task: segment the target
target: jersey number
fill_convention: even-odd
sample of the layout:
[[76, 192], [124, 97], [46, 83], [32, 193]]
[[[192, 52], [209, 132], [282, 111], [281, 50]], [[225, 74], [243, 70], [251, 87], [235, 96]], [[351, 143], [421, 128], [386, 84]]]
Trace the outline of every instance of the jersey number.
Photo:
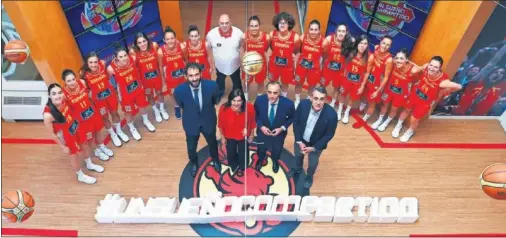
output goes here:
[[81, 106], [82, 109], [88, 108], [86, 107], [88, 106], [86, 101], [83, 101], [78, 104]]
[[308, 54], [308, 58], [309, 60], [312, 59], [312, 54]]
[[284, 50], [280, 50], [280, 53], [283, 57], [283, 54]]
[[105, 85], [104, 82], [102, 82], [97, 85], [99, 89], [100, 90], [101, 90], [105, 89]]
[[67, 123], [70, 123], [72, 120], [72, 118], [69, 114], [67, 117]]
[[131, 75], [130, 75], [126, 77], [126, 83], [128, 83], [132, 81], [133, 80], [133, 76]]
[[425, 92], [423, 93], [427, 93], [428, 89], [428, 88], [425, 84], [422, 88], [422, 90]]
[[176, 61], [174, 64], [175, 69], [176, 68], [178, 67], [178, 63]]
[[396, 85], [400, 84], [399, 83], [399, 80], [397, 78], [394, 83]]
[[153, 69], [153, 65], [150, 63], [151, 64], [147, 64], [146, 67], [148, 70], [149, 70]]
[[353, 73], [357, 73], [358, 71], [358, 67], [354, 65], [352, 67], [352, 71]]

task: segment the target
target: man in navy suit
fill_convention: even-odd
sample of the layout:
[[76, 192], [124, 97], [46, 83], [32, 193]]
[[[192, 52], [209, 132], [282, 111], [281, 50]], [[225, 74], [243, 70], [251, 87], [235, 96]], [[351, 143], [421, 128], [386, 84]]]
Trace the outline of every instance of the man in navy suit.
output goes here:
[[306, 180], [304, 184], [305, 188], [311, 188], [313, 181], [313, 177], [316, 171], [320, 156], [324, 149], [326, 149], [329, 142], [334, 136], [337, 125], [337, 113], [332, 107], [325, 103], [327, 93], [324, 87], [317, 87], [313, 89], [310, 99], [306, 99], [301, 101], [296, 111], [293, 126], [295, 139], [294, 150], [296, 166], [288, 175], [290, 177], [303, 171], [303, 159], [307, 153], [309, 163]]
[[197, 145], [201, 133], [204, 135], [212, 158], [214, 167], [221, 172], [221, 165], [218, 158], [218, 149], [216, 135], [217, 118], [215, 105], [219, 103], [219, 91], [215, 82], [210, 80], [201, 80], [201, 72], [200, 65], [193, 63], [187, 63], [185, 70], [185, 76], [189, 82], [179, 85], [174, 91], [174, 95], [177, 103], [183, 111], [183, 116], [182, 123], [186, 136], [186, 140], [189, 159], [192, 164], [191, 173], [195, 177], [199, 165], [198, 162]]
[[285, 97], [281, 96], [281, 85], [277, 82], [269, 82], [267, 85], [267, 94], [262, 95], [257, 97], [254, 105], [255, 107], [257, 126], [257, 142], [259, 142], [258, 151], [258, 161], [256, 169], [261, 170], [263, 160], [266, 158], [266, 152], [269, 148], [271, 152], [271, 157], [273, 164], [273, 170], [276, 174], [279, 169], [279, 161], [288, 129], [292, 123], [295, 112], [294, 103]]

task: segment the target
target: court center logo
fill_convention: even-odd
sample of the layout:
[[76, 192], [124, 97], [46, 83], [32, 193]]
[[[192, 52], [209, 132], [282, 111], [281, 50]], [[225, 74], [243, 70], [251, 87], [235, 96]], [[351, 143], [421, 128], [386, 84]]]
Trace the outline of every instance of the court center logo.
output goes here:
[[[289, 169], [294, 167], [295, 163], [293, 155], [285, 149], [283, 149], [279, 163], [281, 169], [275, 174], [272, 169], [272, 162], [269, 151], [267, 154], [267, 159], [263, 161], [263, 165], [259, 172], [255, 169], [258, 162], [258, 158], [256, 150], [257, 146], [250, 146], [250, 162], [244, 174], [234, 173], [228, 165], [226, 155], [226, 145], [219, 145], [219, 158], [222, 164], [221, 171], [217, 171], [212, 164], [212, 160], [210, 156], [208, 146], [201, 149], [198, 154], [201, 165], [195, 177], [191, 177], [191, 167], [190, 162], [183, 171], [180, 181], [179, 190], [179, 199], [195, 197], [204, 197], [211, 193], [222, 192], [223, 196], [237, 196], [250, 195], [254, 196], [267, 195], [294, 195], [305, 196], [309, 195], [309, 191], [303, 187], [303, 183], [305, 174], [302, 174], [297, 177], [291, 178], [287, 176]], [[294, 221], [287, 222], [275, 221], [260, 221], [250, 220], [243, 222], [235, 222], [200, 224], [191, 224], [192, 229], [202, 237], [209, 236], [274, 236], [287, 237], [297, 228], [300, 222]], [[293, 207], [289, 207], [289, 210], [293, 211]], [[225, 209], [229, 210], [230, 206]]]

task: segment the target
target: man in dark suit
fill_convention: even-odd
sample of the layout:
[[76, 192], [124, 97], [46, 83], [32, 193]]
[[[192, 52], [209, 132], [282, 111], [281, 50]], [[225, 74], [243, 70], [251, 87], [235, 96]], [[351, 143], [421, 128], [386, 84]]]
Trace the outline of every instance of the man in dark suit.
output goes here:
[[177, 103], [183, 111], [183, 116], [182, 123], [186, 136], [186, 140], [189, 159], [192, 164], [191, 172], [192, 176], [196, 175], [198, 164], [197, 144], [201, 133], [204, 135], [209, 148], [210, 154], [213, 160], [214, 167], [221, 172], [221, 165], [218, 158], [218, 149], [216, 135], [217, 118], [215, 106], [219, 101], [219, 91], [215, 82], [210, 80], [201, 80], [201, 72], [200, 65], [193, 63], [187, 63], [185, 70], [185, 76], [189, 82], [180, 85], [174, 91], [174, 96]]
[[277, 82], [269, 82], [266, 87], [268, 93], [257, 97], [254, 105], [255, 107], [257, 126], [257, 142], [259, 142], [258, 151], [258, 161], [256, 169], [261, 170], [263, 160], [266, 158], [266, 152], [269, 148], [271, 152], [271, 157], [273, 164], [273, 170], [276, 174], [279, 169], [279, 161], [288, 129], [292, 123], [295, 112], [294, 103], [285, 97], [281, 96], [281, 85]]
[[296, 167], [287, 175], [291, 177], [303, 171], [303, 159], [307, 153], [309, 163], [306, 180], [304, 184], [305, 188], [311, 188], [313, 181], [313, 177], [316, 171], [320, 156], [324, 149], [326, 149], [329, 142], [334, 136], [337, 125], [337, 113], [332, 107], [325, 103], [325, 99], [327, 95], [325, 88], [319, 86], [313, 89], [310, 99], [302, 100], [298, 106], [295, 115], [293, 128], [295, 138], [294, 151], [296, 163]]

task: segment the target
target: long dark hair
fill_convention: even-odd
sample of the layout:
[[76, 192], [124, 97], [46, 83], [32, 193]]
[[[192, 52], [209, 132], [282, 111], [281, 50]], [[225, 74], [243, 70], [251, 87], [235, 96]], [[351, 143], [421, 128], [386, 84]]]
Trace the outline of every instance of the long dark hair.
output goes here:
[[92, 51], [85, 57], [85, 61], [83, 66], [81, 68], [79, 72], [80, 72], [80, 77], [84, 79], [86, 78], [84, 77], [86, 72], [91, 72], [91, 70], [88, 66], [88, 62], [89, 58], [93, 57], [97, 57], [97, 58], [100, 64], [100, 59], [96, 53], [97, 52]]
[[233, 89], [228, 96], [228, 98], [227, 102], [223, 105], [228, 108], [231, 107], [233, 99], [238, 96], [240, 96], [243, 102], [241, 106], [241, 112], [244, 112], [246, 108], [246, 103], [245, 95], [241, 89], [237, 88], [235, 89]]
[[138, 47], [137, 42], [139, 38], [145, 38], [147, 42], [148, 46], [147, 47], [147, 51], [150, 51], [152, 46], [152, 40], [148, 37], [147, 36], [144, 32], [138, 32], [135, 37], [134, 43], [132, 47], [136, 52], [140, 52], [142, 50]]
[[[343, 42], [343, 54], [346, 60], [346, 63], [352, 61], [354, 57], [355, 58], [358, 53], [358, 45], [359, 45], [361, 41], [366, 40], [368, 41], [367, 35], [363, 34], [356, 39], [354, 39], [350, 36], [351, 37], [346, 37]], [[367, 63], [368, 57], [368, 49], [367, 47], [363, 54], [362, 59], [365, 63]], [[352, 47], [349, 46], [351, 45]]]
[[63, 88], [57, 83], [53, 83], [48, 86], [48, 100], [46, 104], [50, 110], [50, 112], [53, 117], [57, 123], [65, 123], [66, 121], [65, 117], [63, 115], [57, 108], [53, 103], [50, 96], [51, 92], [52, 89], [56, 87], [57, 87], [61, 89]]

